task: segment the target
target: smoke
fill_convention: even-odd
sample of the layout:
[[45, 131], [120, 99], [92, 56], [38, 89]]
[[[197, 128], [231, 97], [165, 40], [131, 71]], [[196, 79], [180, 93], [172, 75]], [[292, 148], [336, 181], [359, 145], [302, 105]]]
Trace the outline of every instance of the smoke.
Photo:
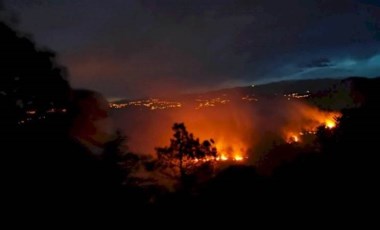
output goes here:
[[15, 26], [18, 24], [19, 24], [19, 18], [17, 14], [13, 11], [6, 8], [4, 2], [1, 0], [0, 1], [0, 22], [2, 22], [8, 25]]
[[[248, 158], [247, 163], [255, 164], [267, 152], [276, 144], [286, 143], [293, 135], [298, 135], [302, 132], [316, 130], [318, 126], [325, 125], [326, 121], [335, 122], [334, 117], [339, 115], [338, 113], [326, 112], [308, 104], [296, 100], [270, 99], [261, 99], [256, 102], [230, 101], [229, 103], [195, 110], [194, 106], [184, 104], [181, 108], [161, 110], [141, 110], [132, 108], [128, 109], [115, 111], [115, 117], [117, 122], [125, 133], [129, 136], [129, 144], [132, 151], [145, 154], [155, 155], [154, 148], [168, 145], [172, 135], [171, 128], [174, 122], [184, 122], [188, 130], [201, 140], [210, 139], [214, 140], [219, 153], [233, 157], [237, 155]], [[301, 141], [301, 136], [297, 136], [297, 141]]]

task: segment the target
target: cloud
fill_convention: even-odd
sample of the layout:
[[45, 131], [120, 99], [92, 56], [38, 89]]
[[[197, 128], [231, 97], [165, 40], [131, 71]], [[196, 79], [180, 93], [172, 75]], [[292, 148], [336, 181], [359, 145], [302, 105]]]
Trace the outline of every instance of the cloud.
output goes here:
[[316, 58], [318, 59], [314, 59], [309, 62], [305, 64], [301, 64], [300, 67], [307, 68], [318, 68], [331, 67], [332, 65], [331, 60], [328, 58]]
[[314, 65], [309, 64], [305, 66], [282, 67], [287, 72], [283, 78], [284, 79], [299, 79], [325, 77], [338, 77], [357, 76], [361, 76], [376, 77], [380, 75], [380, 52], [365, 58], [346, 57], [342, 57], [331, 59], [325, 59], [330, 61], [328, 63], [322, 62], [317, 62], [313, 63]]
[[[269, 79], [277, 79], [297, 73], [327, 73], [334, 70], [338, 74], [347, 74], [347, 69], [340, 66], [333, 68], [336, 61], [351, 56], [353, 60], [365, 59], [375, 54], [380, 46], [380, 9], [375, 3], [368, 1], [336, 0], [303, 1], [297, 0], [280, 1], [274, 0], [194, 0], [190, 1], [168, 0], [115, 0], [103, 1], [99, 0], [65, 1], [26, 5], [23, 0], [14, 0], [5, 2], [21, 15], [21, 29], [32, 32], [37, 42], [57, 50], [64, 64], [68, 66], [74, 86], [81, 87], [90, 87], [101, 91], [110, 96], [120, 96], [134, 97], [165, 92], [186, 92], [197, 89], [215, 88], [228, 86], [231, 82], [248, 83], [255, 81]], [[302, 67], [296, 64], [303, 63]]]

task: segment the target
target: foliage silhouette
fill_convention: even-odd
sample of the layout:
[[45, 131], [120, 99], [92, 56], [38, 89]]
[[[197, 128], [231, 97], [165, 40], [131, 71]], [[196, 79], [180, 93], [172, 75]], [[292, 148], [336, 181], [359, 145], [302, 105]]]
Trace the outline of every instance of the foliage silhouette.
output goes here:
[[183, 184], [187, 178], [203, 165], [208, 163], [214, 161], [217, 156], [217, 149], [213, 146], [214, 142], [213, 140], [207, 140], [200, 142], [199, 138], [195, 138], [193, 134], [188, 132], [184, 124], [182, 123], [175, 123], [172, 128], [174, 132], [173, 137], [170, 141], [170, 145], [166, 147], [156, 148], [157, 155], [158, 157], [159, 167], [163, 169], [169, 169], [172, 171], [167, 175], [180, 179]]
[[25, 194], [44, 184], [41, 178], [47, 174], [46, 169], [52, 168], [47, 166], [50, 162], [52, 149], [56, 149], [65, 134], [64, 130], [67, 125], [64, 113], [49, 113], [52, 109], [62, 112], [68, 103], [71, 89], [67, 80], [66, 70], [55, 61], [55, 54], [45, 49], [39, 49], [29, 37], [16, 30], [6, 23], [0, 20], [0, 129], [0, 143], [4, 157], [2, 161], [7, 172], [7, 182], [11, 183], [8, 187]]
[[17, 124], [25, 115], [25, 111], [30, 110], [36, 110], [37, 113], [45, 113], [48, 109], [62, 107], [67, 103], [70, 88], [67, 79], [66, 70], [55, 61], [55, 54], [50, 51], [38, 49], [31, 39], [9, 27], [6, 23], [0, 22], [1, 43], [0, 44], [0, 76], [0, 89], [1, 121], [2, 131], [6, 127], [14, 129]]

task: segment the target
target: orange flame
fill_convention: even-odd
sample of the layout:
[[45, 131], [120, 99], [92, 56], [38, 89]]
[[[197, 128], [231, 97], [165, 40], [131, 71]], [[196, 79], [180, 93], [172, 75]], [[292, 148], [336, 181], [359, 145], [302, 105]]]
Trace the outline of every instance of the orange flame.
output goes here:
[[[295, 143], [300, 142], [300, 140], [299, 136], [294, 134], [294, 133], [291, 132], [287, 134], [286, 141], [289, 143]], [[303, 135], [302, 131], [301, 133], [300, 131], [300, 135]]]
[[[289, 143], [293, 143], [302, 142], [301, 136], [303, 136], [306, 134], [315, 134], [318, 127], [323, 126], [328, 129], [332, 129], [336, 127], [336, 119], [342, 115], [338, 112], [327, 112], [318, 110], [316, 109], [310, 108], [301, 112], [301, 115], [299, 119], [295, 119], [285, 130], [285, 139]], [[303, 115], [307, 117], [307, 119], [304, 119]], [[300, 136], [296, 135], [297, 132]]]
[[229, 158], [225, 155], [223, 154], [219, 156], [215, 159], [218, 161], [227, 161], [228, 159]]
[[222, 142], [216, 142], [216, 147], [218, 151], [219, 156], [216, 160], [225, 161], [242, 161], [247, 158], [246, 155], [247, 155], [247, 151], [243, 144], [238, 142], [234, 143]]
[[235, 155], [233, 159], [236, 161], [243, 161], [244, 158], [243, 157], [239, 155]]
[[336, 123], [335, 120], [332, 120], [328, 119], [327, 121], [326, 119], [325, 126], [326, 128], [331, 129], [332, 129], [336, 127]]

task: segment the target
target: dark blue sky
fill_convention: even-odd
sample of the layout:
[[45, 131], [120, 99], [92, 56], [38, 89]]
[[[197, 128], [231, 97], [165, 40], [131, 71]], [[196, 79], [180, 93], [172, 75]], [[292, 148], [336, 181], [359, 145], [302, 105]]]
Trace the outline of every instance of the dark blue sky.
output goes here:
[[164, 94], [171, 92], [186, 92], [285, 79], [301, 79], [321, 77], [335, 77], [359, 75], [372, 76], [380, 76], [380, 0], [217, 0], [29, 0], [4, 0], [6, 9], [16, 14], [20, 20], [19, 29], [31, 33], [38, 44], [55, 50], [59, 55], [61, 62], [68, 67], [73, 86], [95, 89], [110, 97], [137, 97]]

